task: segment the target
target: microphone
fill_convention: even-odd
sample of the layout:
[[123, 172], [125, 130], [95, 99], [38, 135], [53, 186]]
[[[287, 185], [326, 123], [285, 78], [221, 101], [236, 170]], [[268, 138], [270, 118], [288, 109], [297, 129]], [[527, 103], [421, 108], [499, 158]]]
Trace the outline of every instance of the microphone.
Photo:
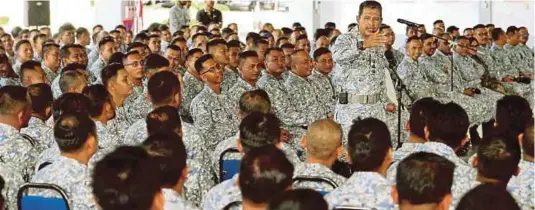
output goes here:
[[408, 25], [409, 26], [418, 27], [422, 25], [423, 24], [418, 24], [407, 20], [401, 19], [397, 19], [397, 22]]

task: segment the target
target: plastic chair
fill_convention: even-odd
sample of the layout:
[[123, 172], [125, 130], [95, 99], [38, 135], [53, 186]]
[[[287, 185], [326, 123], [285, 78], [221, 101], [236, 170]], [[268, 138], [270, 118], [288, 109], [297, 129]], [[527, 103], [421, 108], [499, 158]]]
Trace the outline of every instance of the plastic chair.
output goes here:
[[[57, 210], [70, 210], [69, 204], [68, 197], [64, 190], [60, 187], [56, 185], [52, 184], [36, 183], [26, 183], [20, 187], [17, 196], [17, 204], [18, 210], [48, 210], [52, 209]], [[61, 195], [61, 198], [45, 197], [40, 196], [24, 195], [26, 190], [33, 188], [51, 190], [55, 191]]]
[[225, 160], [224, 158], [227, 154], [236, 153], [240, 153], [237, 148], [230, 148], [225, 150], [220, 154], [219, 161], [219, 179], [220, 183], [226, 180], [231, 179], [234, 175], [238, 173], [239, 171], [240, 160], [233, 159], [229, 159]]
[[[333, 189], [336, 189], [338, 186], [334, 181], [328, 178], [323, 177], [311, 176], [297, 176], [293, 179], [293, 183], [300, 182], [313, 182], [322, 183], [330, 185]], [[316, 189], [313, 190], [317, 190], [320, 194], [325, 195], [329, 193], [330, 192], [324, 191], [319, 191]]]

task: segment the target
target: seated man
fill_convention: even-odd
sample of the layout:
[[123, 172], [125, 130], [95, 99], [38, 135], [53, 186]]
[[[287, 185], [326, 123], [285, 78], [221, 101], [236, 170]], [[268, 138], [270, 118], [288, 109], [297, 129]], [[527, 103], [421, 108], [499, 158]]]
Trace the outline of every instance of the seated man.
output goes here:
[[103, 84], [106, 88], [112, 97], [113, 102], [115, 106], [116, 118], [110, 121], [110, 129], [118, 134], [121, 139], [123, 139], [129, 126], [135, 122], [133, 118], [133, 113], [129, 112], [128, 108], [124, 103], [126, 99], [132, 92], [133, 87], [131, 83], [128, 79], [128, 73], [122, 64], [111, 64], [102, 69], [101, 75], [101, 80]]
[[186, 71], [183, 76], [184, 88], [182, 92], [182, 101], [180, 110], [182, 118], [186, 121], [193, 122], [190, 110], [191, 110], [190, 105], [195, 96], [203, 90], [204, 84], [195, 68], [195, 63], [198, 58], [203, 54], [202, 50], [198, 49], [199, 48], [195, 48], [188, 51], [186, 58]]
[[429, 209], [444, 210], [449, 209], [451, 201], [451, 186], [453, 182], [453, 176], [455, 165], [450, 161], [443, 157], [432, 153], [422, 152], [418, 152], [410, 155], [403, 159], [398, 166], [398, 172], [396, 176], [396, 185], [393, 192], [393, 197], [399, 205], [399, 210], [424, 209]]
[[139, 147], [122, 146], [118, 148], [113, 152], [109, 154], [96, 164], [92, 178], [93, 193], [100, 209], [105, 210], [127, 209], [132, 210], [163, 210], [164, 198], [161, 188], [163, 187], [159, 169], [157, 165], [150, 161], [147, 152], [143, 149]]
[[106, 65], [107, 65], [112, 54], [116, 52], [115, 43], [113, 37], [109, 36], [108, 36], [101, 39], [98, 44], [98, 54], [99, 54], [98, 58], [89, 68], [92, 77], [97, 79], [97, 81], [104, 82], [99, 80], [98, 79], [101, 79], [100, 75]]
[[[31, 182], [53, 184], [60, 186], [68, 194], [73, 209], [96, 209], [96, 204], [92, 197], [90, 173], [87, 166], [90, 159], [97, 150], [98, 138], [96, 134], [95, 125], [93, 121], [84, 113], [79, 113], [75, 114], [63, 114], [57, 121], [54, 128], [54, 134], [56, 142], [62, 154], [55, 157], [53, 163], [43, 168], [34, 175]], [[53, 191], [35, 190], [36, 195], [49, 197], [60, 197]]]
[[238, 70], [240, 75], [239, 76], [229, 91], [230, 100], [236, 104], [242, 94], [248, 91], [254, 90], [258, 88], [257, 83], [259, 77], [261, 72], [260, 69], [262, 64], [259, 59], [259, 55], [253, 51], [246, 51], [239, 54], [239, 63]]
[[[331, 169], [334, 163], [342, 153], [342, 133], [340, 125], [333, 121], [328, 119], [323, 119], [312, 123], [308, 130], [306, 136], [302, 139], [303, 148], [306, 148], [307, 154], [306, 162], [297, 166], [294, 175], [295, 177], [304, 176], [320, 177], [333, 181], [336, 185], [341, 186], [346, 180], [346, 178], [334, 173]], [[329, 185], [324, 183], [303, 181], [304, 182], [294, 183], [293, 188], [308, 188], [323, 192], [329, 192], [335, 189]]]
[[327, 48], [319, 48], [314, 51], [314, 61], [315, 67], [311, 74], [308, 78], [313, 85], [318, 96], [318, 100], [324, 107], [324, 109], [330, 112], [334, 112], [334, 107], [336, 103], [336, 99], [337, 97], [329, 75], [332, 71], [334, 65], [331, 51]]
[[[294, 168], [290, 161], [287, 159], [285, 154], [280, 150], [272, 145], [266, 145], [261, 147], [255, 148], [245, 154], [240, 166], [240, 176], [238, 183], [242, 198], [242, 209], [265, 209], [271, 199], [282, 193], [291, 187]], [[236, 206], [231, 203], [229, 206]]]
[[[240, 97], [239, 104], [239, 110], [238, 117], [242, 120], [251, 113], [256, 112], [260, 112], [264, 114], [268, 114], [271, 113], [271, 107], [270, 100], [266, 93], [262, 89], [246, 92]], [[226, 150], [232, 148], [237, 148], [237, 141], [241, 138], [243, 138], [240, 132], [238, 132], [233, 136], [228, 138], [221, 142], [217, 145], [211, 158], [211, 167], [218, 180], [220, 179], [219, 162], [220, 155]], [[299, 159], [294, 148], [283, 141], [287, 141], [287, 134], [282, 129], [279, 135], [282, 142], [280, 142], [282, 150], [286, 153], [291, 162], [296, 166], [300, 163]], [[237, 160], [241, 159], [241, 155], [233, 153], [225, 155], [224, 159], [227, 160], [232, 159]]]
[[107, 125], [109, 121], [115, 118], [115, 110], [111, 95], [109, 93], [104, 86], [99, 84], [87, 86], [83, 91], [83, 94], [90, 99], [90, 109], [89, 113], [91, 117], [95, 123], [96, 127], [96, 131], [98, 138], [98, 143], [99, 149], [113, 149], [123, 144], [123, 140], [118, 137], [116, 133], [110, 130]]
[[[280, 128], [279, 123], [275, 116], [271, 114], [266, 114], [259, 112], [252, 112], [243, 119], [240, 125], [240, 136], [237, 142], [237, 148], [243, 156], [253, 149], [268, 145], [274, 145], [279, 148], [281, 148], [280, 139]], [[209, 191], [204, 200], [203, 209], [208, 210], [219, 210], [234, 202], [242, 201], [240, 188], [237, 185], [239, 174], [236, 174], [230, 179], [224, 181], [217, 185]]]
[[295, 210], [328, 210], [328, 205], [321, 194], [313, 190], [309, 189], [296, 189], [294, 190], [289, 190], [284, 192], [280, 194], [270, 201], [267, 209], [270, 210], [290, 210], [288, 209]]
[[49, 82], [47, 78], [45, 73], [41, 67], [41, 63], [31, 60], [26, 62], [25, 62], [21, 65], [20, 76], [22, 86], [27, 87], [33, 84], [46, 83], [48, 84]]
[[394, 209], [394, 203], [392, 195], [392, 183], [386, 177], [387, 170], [392, 160], [392, 145], [390, 139], [390, 134], [385, 123], [375, 118], [368, 118], [361, 120], [356, 120], [349, 131], [347, 149], [348, 153], [347, 158], [354, 172], [348, 180], [344, 184], [325, 196], [325, 198], [329, 204], [329, 209], [341, 206], [349, 206], [361, 208]]
[[53, 93], [55, 99], [59, 98], [62, 94], [67, 93], [82, 93], [83, 89], [89, 84], [89, 81], [85, 74], [84, 66], [79, 64], [69, 64], [62, 68], [62, 72], [61, 72], [60, 76], [56, 77], [51, 86]]
[[42, 83], [37, 84], [33, 84], [28, 87], [28, 93], [30, 97], [32, 104], [32, 116], [28, 123], [28, 127], [21, 129], [21, 133], [25, 134], [37, 141], [43, 146], [48, 145], [53, 142], [53, 139], [45, 138], [48, 136], [53, 136], [53, 129], [46, 125], [46, 121], [49, 119], [52, 114], [53, 95], [51, 89], [49, 85]]
[[25, 182], [22, 177], [20, 173], [19, 173], [12, 167], [4, 163], [0, 163], [0, 178], [2, 178], [2, 193], [0, 194], [3, 198], [3, 206], [0, 206], [5, 209], [15, 209], [17, 205], [17, 196], [18, 190]]
[[524, 206], [529, 209], [533, 209], [535, 205], [534, 188], [535, 188], [534, 183], [535, 172], [534, 165], [534, 127], [532, 123], [530, 126], [528, 126], [523, 134], [519, 139], [521, 139], [521, 144], [523, 152], [523, 156], [520, 162], [519, 167], [519, 174], [511, 179], [508, 184], [519, 186], [518, 192], [519, 196], [519, 199], [525, 203]]
[[482, 184], [471, 190], [464, 195], [459, 204], [456, 208], [456, 210], [501, 210], [505, 209], [512, 210], [519, 210], [521, 209], [517, 204], [512, 196], [501, 186], [493, 184]]
[[42, 151], [41, 145], [33, 139], [20, 133], [21, 129], [28, 126], [28, 122], [31, 117], [31, 102], [26, 88], [18, 86], [4, 86], [0, 88], [0, 158], [5, 164], [9, 166], [27, 181], [33, 175], [33, 171], [37, 155]]
[[[463, 194], [470, 189], [469, 183], [472, 182], [475, 172], [465, 161], [456, 155], [456, 151], [462, 148], [468, 140], [466, 135], [468, 130], [469, 123], [467, 113], [458, 105], [452, 102], [440, 106], [432, 116], [426, 120], [426, 128], [424, 128], [425, 135], [427, 142], [422, 144], [418, 144], [412, 148], [410, 153], [406, 153], [404, 157], [399, 157], [399, 161], [412, 153], [422, 151], [436, 154], [446, 158], [455, 164], [454, 179], [451, 191], [453, 198], [452, 204], [456, 204]], [[393, 162], [388, 171], [388, 179], [395, 183], [396, 172], [399, 162]]]
[[188, 178], [188, 167], [186, 163], [187, 156], [185, 147], [181, 137], [173, 133], [167, 132], [163, 132], [159, 133], [157, 132], [150, 136], [143, 142], [142, 146], [148, 153], [154, 165], [159, 165], [161, 178], [163, 182], [163, 192], [165, 200], [164, 209], [180, 209], [197, 210], [198, 208], [187, 201], [183, 199], [184, 192], [183, 188], [185, 183]]

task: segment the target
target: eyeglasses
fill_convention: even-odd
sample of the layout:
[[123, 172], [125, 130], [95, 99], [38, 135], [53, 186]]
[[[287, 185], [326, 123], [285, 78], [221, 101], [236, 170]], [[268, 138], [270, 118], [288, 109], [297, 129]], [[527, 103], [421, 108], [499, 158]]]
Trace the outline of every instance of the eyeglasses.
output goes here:
[[134, 62], [127, 64], [123, 65], [126, 66], [132, 66], [136, 68], [137, 67], [141, 66], [141, 62], [139, 61], [134, 61]]
[[207, 73], [216, 73], [217, 71], [221, 71], [222, 69], [222, 68], [220, 64], [215, 64], [215, 65], [209, 68], [207, 68], [209, 69], [205, 71], [200, 74], [203, 75]]

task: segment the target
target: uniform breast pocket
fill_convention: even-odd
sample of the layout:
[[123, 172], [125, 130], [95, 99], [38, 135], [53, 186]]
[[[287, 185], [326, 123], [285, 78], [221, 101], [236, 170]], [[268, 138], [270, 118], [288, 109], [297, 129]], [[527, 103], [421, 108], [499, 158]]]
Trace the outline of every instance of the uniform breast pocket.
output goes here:
[[227, 114], [223, 108], [216, 108], [212, 110], [211, 113], [212, 120], [215, 122], [223, 123], [229, 120], [230, 116]]

